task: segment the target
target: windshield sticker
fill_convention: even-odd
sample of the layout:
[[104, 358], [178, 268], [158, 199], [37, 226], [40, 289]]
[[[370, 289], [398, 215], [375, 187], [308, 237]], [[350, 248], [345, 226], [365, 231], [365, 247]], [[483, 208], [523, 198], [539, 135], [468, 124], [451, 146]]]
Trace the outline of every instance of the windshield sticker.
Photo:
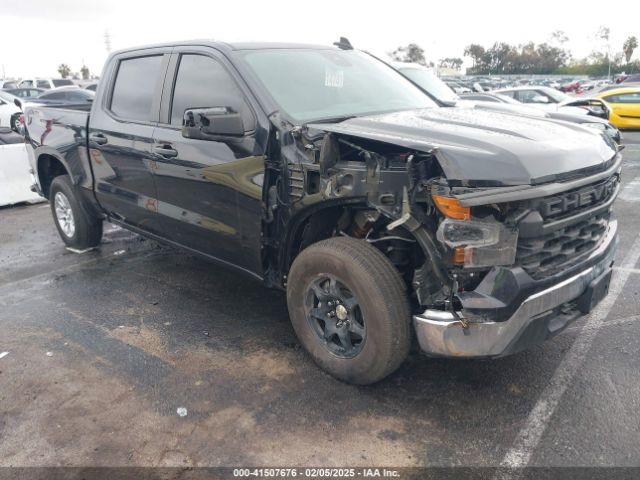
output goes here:
[[344, 84], [344, 74], [343, 70], [331, 70], [325, 67], [325, 81], [324, 85], [327, 87], [342, 88]]

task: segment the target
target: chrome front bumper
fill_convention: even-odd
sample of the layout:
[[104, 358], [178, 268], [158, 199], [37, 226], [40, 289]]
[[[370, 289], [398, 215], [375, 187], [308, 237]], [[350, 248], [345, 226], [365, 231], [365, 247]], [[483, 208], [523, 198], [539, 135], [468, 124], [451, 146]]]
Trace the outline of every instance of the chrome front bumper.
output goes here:
[[[609, 229], [602, 243], [590, 256], [596, 263], [582, 271], [552, 286], [528, 296], [511, 316], [507, 320], [498, 322], [468, 320], [468, 327], [464, 329], [461, 322], [455, 318], [451, 312], [439, 310], [428, 310], [412, 318], [421, 349], [429, 355], [452, 357], [497, 357], [517, 351], [522, 348], [514, 349], [514, 345], [531, 344], [539, 343], [540, 334], [536, 334], [530, 339], [524, 338], [534, 322], [545, 322], [544, 328], [551, 327], [544, 338], [555, 332], [553, 323], [554, 311], [564, 304], [575, 300], [583, 294], [591, 282], [611, 268], [617, 244], [617, 224], [614, 219], [609, 225]], [[557, 331], [563, 329], [567, 324], [563, 324]], [[464, 309], [459, 314], [464, 318]]]

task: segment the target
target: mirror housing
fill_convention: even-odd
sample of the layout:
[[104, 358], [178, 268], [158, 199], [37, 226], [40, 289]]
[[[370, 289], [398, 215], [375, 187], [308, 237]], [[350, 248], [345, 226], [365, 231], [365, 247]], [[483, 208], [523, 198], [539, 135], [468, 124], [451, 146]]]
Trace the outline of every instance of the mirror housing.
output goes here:
[[210, 107], [208, 108], [197, 108], [185, 110], [183, 117], [182, 136], [186, 138], [190, 138], [206, 140], [215, 140], [219, 137], [243, 137], [245, 132], [242, 116], [230, 107]]
[[532, 98], [532, 103], [546, 104], [549, 103], [549, 99], [546, 97], [542, 95], [537, 95]]

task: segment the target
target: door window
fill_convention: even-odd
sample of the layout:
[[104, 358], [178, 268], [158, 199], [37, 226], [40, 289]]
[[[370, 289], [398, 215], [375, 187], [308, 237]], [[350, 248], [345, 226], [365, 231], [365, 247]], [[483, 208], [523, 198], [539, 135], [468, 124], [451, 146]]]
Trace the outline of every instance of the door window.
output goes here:
[[156, 115], [152, 108], [157, 83], [161, 75], [162, 55], [140, 57], [120, 61], [113, 89], [110, 110], [116, 115], [125, 119], [143, 121], [152, 121]]
[[239, 88], [222, 64], [208, 56], [195, 54], [182, 54], [174, 88], [171, 112], [171, 125], [182, 126], [184, 110], [195, 108], [229, 107], [242, 115], [246, 131], [252, 130], [254, 121], [252, 114]]
[[612, 95], [603, 98], [610, 103], [622, 103], [631, 104], [640, 103], [640, 91], [635, 93], [627, 93]]
[[540, 91], [536, 90], [522, 90], [517, 92], [517, 98], [520, 102], [525, 103], [551, 103], [551, 101], [547, 95]]

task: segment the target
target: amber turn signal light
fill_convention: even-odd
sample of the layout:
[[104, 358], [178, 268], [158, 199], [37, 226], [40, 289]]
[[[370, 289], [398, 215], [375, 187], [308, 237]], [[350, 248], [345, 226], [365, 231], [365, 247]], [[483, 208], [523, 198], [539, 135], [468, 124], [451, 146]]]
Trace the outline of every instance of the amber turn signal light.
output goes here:
[[449, 218], [461, 220], [470, 220], [471, 216], [469, 207], [463, 207], [457, 199], [449, 197], [437, 195], [432, 195], [435, 204], [440, 212], [444, 215]]
[[456, 264], [464, 264], [465, 262], [465, 247], [456, 247], [454, 250], [453, 255], [452, 262]]

